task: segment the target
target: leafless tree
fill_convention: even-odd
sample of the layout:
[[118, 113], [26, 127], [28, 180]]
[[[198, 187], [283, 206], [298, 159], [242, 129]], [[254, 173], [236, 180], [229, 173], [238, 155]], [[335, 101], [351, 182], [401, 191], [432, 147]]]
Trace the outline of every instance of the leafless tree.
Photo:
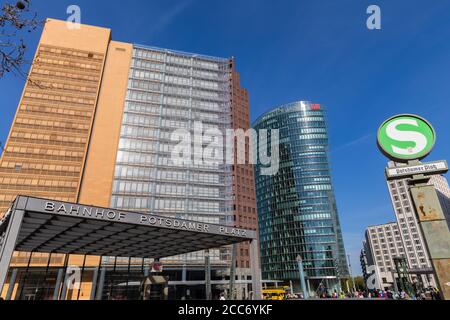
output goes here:
[[31, 4], [31, 0], [25, 0], [14, 3], [8, 1], [2, 5], [0, 15], [0, 79], [7, 73], [12, 73], [20, 76], [26, 79], [27, 75], [23, 68], [24, 65], [29, 63], [25, 57], [27, 47], [24, 40], [24, 33], [30, 33], [37, 29], [42, 23], [37, 17], [37, 14], [32, 12], [30, 8]]

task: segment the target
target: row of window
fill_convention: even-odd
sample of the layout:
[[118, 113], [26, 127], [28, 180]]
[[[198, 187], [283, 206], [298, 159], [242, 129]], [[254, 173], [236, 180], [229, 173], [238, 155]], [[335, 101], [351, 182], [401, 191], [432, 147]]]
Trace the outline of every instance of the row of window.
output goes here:
[[79, 123], [70, 121], [52, 120], [48, 120], [36, 118], [32, 118], [24, 117], [21, 115], [17, 117], [15, 122], [19, 124], [25, 124], [35, 126], [43, 126], [56, 128], [69, 129], [88, 130], [90, 126], [88, 122]]
[[94, 104], [95, 100], [95, 99], [86, 98], [82, 97], [76, 97], [57, 95], [42, 93], [27, 91], [24, 93], [24, 97], [28, 98], [39, 99], [54, 101], [59, 101], [69, 103], [74, 103], [82, 105], [90, 105]]
[[[195, 197], [201, 197], [218, 198], [220, 193], [218, 188], [204, 187], [192, 186], [186, 187], [186, 185], [156, 184], [155, 189], [156, 194], [166, 195]], [[115, 181], [114, 183], [113, 192], [118, 193], [133, 193], [137, 195], [140, 194], [150, 194], [151, 190], [151, 182], [120, 181]]]
[[92, 112], [86, 111], [77, 110], [74, 108], [67, 108], [59, 107], [51, 105], [34, 105], [30, 103], [23, 103], [20, 107], [20, 111], [35, 113], [41, 113], [46, 115], [44, 116], [50, 115], [54, 116], [75, 117], [85, 119], [90, 119], [92, 116]]
[[100, 61], [103, 60], [103, 56], [104, 55], [91, 52], [70, 49], [64, 48], [54, 47], [45, 45], [41, 45], [39, 48], [40, 53], [51, 54], [53, 54], [61, 56], [76, 57], [78, 59], [83, 58], [81, 59], [98, 60]]
[[18, 138], [30, 140], [34, 140], [38, 143], [42, 143], [47, 144], [50, 142], [54, 142], [55, 144], [62, 143], [70, 143], [80, 147], [84, 147], [87, 139], [77, 136], [67, 136], [48, 134], [42, 134], [26, 132], [15, 130], [11, 134], [11, 138]]
[[86, 63], [81, 61], [71, 60], [63, 60], [59, 58], [52, 58], [41, 55], [42, 56], [38, 56], [36, 60], [37, 64], [44, 64], [58, 66], [74, 68], [87, 70], [100, 71], [101, 69], [101, 64], [95, 63]]
[[[216, 201], [212, 202], [192, 200], [185, 201], [184, 199], [170, 199], [156, 198], [154, 201], [154, 210], [159, 211], [169, 211], [174, 212], [181, 211], [185, 211], [187, 205], [188, 212], [195, 212], [212, 215], [221, 213], [220, 204]], [[112, 206], [118, 209], [150, 209], [150, 205], [152, 201], [150, 197], [126, 196], [112, 196]], [[193, 218], [190, 217], [191, 220], [195, 220]]]
[[66, 157], [81, 158], [84, 156], [84, 152], [80, 152], [67, 150], [59, 150], [40, 148], [36, 148], [16, 146], [8, 146], [6, 151], [9, 153], [22, 154], [26, 154], [31, 157], [34, 155], [40, 155], [57, 156]]
[[[171, 155], [171, 146], [166, 144], [161, 144], [158, 150], [158, 154], [149, 154], [137, 152], [121, 151], [119, 149], [117, 156], [117, 163], [122, 164], [126, 163], [134, 165], [151, 166], [156, 165], [160, 166], [181, 167], [185, 169], [188, 168], [195, 170], [196, 169], [208, 170], [213, 172], [219, 170], [219, 165], [216, 163], [204, 163], [198, 164], [194, 162], [188, 165], [188, 163], [178, 163], [174, 161]], [[159, 153], [165, 153], [168, 155], [162, 155]]]
[[174, 64], [184, 65], [187, 66], [191, 66], [191, 65], [207, 69], [219, 70], [219, 64], [215, 62], [203, 60], [198, 59], [185, 56], [168, 54], [161, 52], [150, 50], [142, 49], [134, 49], [133, 56], [138, 58], [155, 60], [163, 62], [166, 56], [166, 62]]
[[138, 69], [133, 68], [131, 74], [133, 78], [140, 79], [157, 81], [184, 86], [191, 86], [199, 88], [203, 88], [213, 90], [219, 90], [220, 86], [218, 82], [195, 78], [186, 77], [170, 75], [165, 75], [161, 73], [144, 70]]
[[174, 181], [190, 183], [197, 183], [210, 185], [214, 185], [219, 184], [221, 180], [219, 174], [213, 174], [194, 172], [164, 170], [158, 169], [160, 170], [155, 171], [150, 168], [146, 167], [137, 167], [118, 165], [116, 168], [116, 178], [129, 179], [150, 179], [158, 181], [162, 180], [169, 181]]
[[68, 81], [72, 80], [79, 81], [84, 81], [82, 82], [89, 81], [91, 85], [98, 82], [99, 78], [97, 75], [85, 74], [71, 72], [75, 70], [67, 70], [63, 71], [59, 70], [54, 70], [35, 65], [32, 70], [32, 76], [39, 76], [41, 75], [47, 78], [57, 78], [61, 80]]
[[[191, 75], [191, 67], [189, 66], [173, 65], [174, 61], [168, 61], [168, 64], [161, 63], [149, 60], [140, 59], [134, 58], [133, 61], [133, 66], [139, 68], [152, 70], [163, 71], [180, 75], [189, 76]], [[220, 73], [206, 70], [196, 69], [198, 68], [192, 68], [192, 75], [205, 78], [218, 79], [220, 78]]]
[[56, 187], [67, 187], [76, 188], [78, 184], [78, 181], [57, 180], [37, 179], [30, 179], [10, 177], [0, 177], [0, 184], [8, 185], [25, 186], [33, 186]]
[[2, 168], [6, 168], [15, 169], [19, 171], [23, 169], [24, 170], [28, 170], [57, 171], [64, 172], [79, 173], [81, 169], [80, 166], [59, 165], [55, 164], [32, 163], [24, 163], [4, 161], [0, 164]]
[[92, 85], [88, 86], [84, 83], [85, 84], [63, 83], [52, 81], [38, 79], [37, 83], [33, 82], [29, 83], [30, 87], [35, 89], [39, 89], [44, 88], [52, 91], [65, 92], [72, 94], [78, 94], [82, 93], [90, 95], [97, 95], [97, 87]]
[[[149, 92], [142, 91], [138, 91], [130, 90], [127, 95], [127, 99], [131, 100], [135, 100], [136, 102], [155, 103], [162, 103], [165, 105], [177, 106], [186, 108], [190, 106], [195, 109], [196, 108], [205, 109], [217, 112], [221, 111], [221, 104], [217, 102], [201, 100], [193, 99], [191, 105], [191, 100], [178, 97], [168, 96], [164, 96], [162, 102], [161, 99], [161, 95]], [[156, 107], [154, 111], [156, 113]]]

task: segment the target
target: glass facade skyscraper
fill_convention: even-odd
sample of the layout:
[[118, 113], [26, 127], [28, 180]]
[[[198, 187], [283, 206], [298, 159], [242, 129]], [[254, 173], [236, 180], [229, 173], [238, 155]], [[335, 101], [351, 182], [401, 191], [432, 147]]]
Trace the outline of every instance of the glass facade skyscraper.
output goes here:
[[279, 129], [280, 168], [276, 175], [261, 175], [261, 165], [257, 164], [255, 169], [262, 270], [264, 279], [299, 282], [299, 275], [297, 257], [301, 255], [310, 290], [315, 291], [321, 283], [333, 290], [339, 287], [338, 278], [348, 275], [347, 262], [333, 188], [329, 164], [328, 149], [328, 137], [324, 110], [321, 105], [308, 102], [295, 102], [275, 109], [261, 116], [252, 126], [257, 131], [263, 129], [271, 130]]
[[[116, 163], [116, 167], [110, 207], [125, 210], [139, 211], [178, 218], [220, 224], [232, 224], [232, 167], [219, 163], [200, 164], [196, 163], [176, 165], [171, 159], [173, 149], [178, 143], [171, 137], [175, 130], [182, 129], [193, 136], [195, 121], [202, 123], [203, 130], [215, 129], [223, 132], [230, 127], [230, 106], [229, 59], [210, 57], [135, 45], [133, 51], [123, 118]], [[174, 257], [165, 262], [195, 263], [202, 265], [204, 261], [203, 251], [184, 257]], [[224, 263], [228, 266], [229, 262], [223, 259], [227, 254], [218, 250], [210, 250], [210, 258], [212, 263]], [[190, 156], [194, 161], [194, 153]]]

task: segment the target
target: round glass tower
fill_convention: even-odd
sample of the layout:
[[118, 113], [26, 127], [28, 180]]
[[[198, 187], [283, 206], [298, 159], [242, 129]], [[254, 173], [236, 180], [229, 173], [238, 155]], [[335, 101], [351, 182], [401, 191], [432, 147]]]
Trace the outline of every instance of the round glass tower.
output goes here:
[[279, 130], [279, 171], [274, 175], [263, 175], [259, 161], [255, 168], [262, 269], [264, 279], [270, 280], [293, 281], [295, 287], [300, 284], [297, 257], [301, 256], [305, 272], [307, 285], [311, 293], [317, 292], [318, 288], [326, 288], [330, 291], [339, 290], [340, 286], [339, 278], [349, 275], [346, 257], [333, 189], [328, 156], [328, 137], [324, 109], [322, 105], [301, 101], [279, 107], [263, 115], [253, 124], [253, 128], [261, 135], [260, 129]]

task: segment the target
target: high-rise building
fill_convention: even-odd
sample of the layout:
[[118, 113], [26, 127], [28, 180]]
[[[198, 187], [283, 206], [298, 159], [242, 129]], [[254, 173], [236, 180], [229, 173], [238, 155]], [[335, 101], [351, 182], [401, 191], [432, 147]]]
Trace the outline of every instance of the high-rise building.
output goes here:
[[371, 274], [367, 270], [369, 266], [376, 266], [375, 271], [375, 276], [379, 287], [376, 289], [381, 289], [385, 290], [395, 288], [396, 284], [394, 282], [396, 279], [394, 258], [404, 256], [405, 252], [400, 232], [397, 223], [393, 222], [381, 225], [371, 226], [366, 230], [365, 239], [363, 246], [362, 255], [365, 259], [361, 259], [361, 265], [363, 270], [363, 274], [366, 281]]
[[333, 188], [328, 156], [328, 136], [324, 109], [321, 105], [308, 102], [295, 102], [275, 109], [261, 116], [252, 126], [257, 131], [262, 129], [273, 130], [279, 129], [279, 171], [274, 175], [264, 175], [260, 172], [262, 167], [259, 163], [255, 169], [257, 202], [258, 207], [262, 273], [264, 279], [291, 281], [297, 285], [299, 284], [298, 255], [302, 258], [309, 288], [312, 293], [322, 284], [333, 290], [339, 287], [339, 277], [348, 276], [348, 267]]
[[[400, 179], [387, 182], [389, 191], [394, 209], [405, 250], [405, 257], [407, 260], [408, 266], [412, 272], [418, 274], [417, 278], [425, 284], [435, 285], [434, 276], [429, 272], [432, 268], [430, 259], [414, 208], [414, 204], [410, 194], [408, 184], [410, 179]], [[431, 177], [428, 183], [435, 186], [444, 213], [447, 218], [450, 216], [449, 211], [449, 197], [450, 191], [446, 180], [443, 176], [437, 175]], [[390, 161], [387, 166], [391, 168], [405, 165]], [[426, 272], [421, 271], [426, 270]]]
[[[235, 226], [252, 230], [258, 230], [258, 221], [256, 197], [254, 169], [253, 164], [249, 162], [250, 140], [245, 139], [245, 160], [243, 164], [237, 163], [232, 167], [233, 177], [233, 192], [232, 196], [234, 200], [233, 207], [233, 219]], [[241, 129], [245, 131], [251, 128], [250, 117], [250, 105], [248, 91], [240, 86], [240, 75], [236, 72], [234, 59], [230, 60], [231, 76], [231, 129], [237, 130]], [[238, 280], [248, 280], [251, 274], [250, 267], [250, 253], [249, 245], [245, 244], [238, 244], [236, 250], [236, 275]], [[237, 155], [238, 149], [237, 145], [234, 145], [234, 154]], [[238, 290], [238, 297], [240, 293]]]
[[[112, 41], [110, 29], [83, 25], [78, 28], [68, 28], [66, 22], [48, 19], [46, 23], [0, 163], [0, 211], [2, 215], [17, 195], [29, 195], [58, 200], [168, 216], [178, 218], [257, 229], [256, 199], [252, 166], [194, 162], [181, 165], [170, 160], [177, 142], [173, 133], [180, 129], [192, 136], [200, 123], [204, 130], [215, 129], [221, 132], [233, 128], [250, 128], [249, 101], [247, 91], [241, 87], [233, 58], [221, 58]], [[205, 287], [205, 256], [204, 251], [163, 260], [163, 265], [174, 281], [183, 286], [176, 294], [202, 298]], [[209, 251], [213, 282], [223, 284], [212, 287], [216, 294], [224, 289], [230, 273], [231, 248], [227, 247]], [[250, 277], [249, 248], [248, 244], [240, 244], [237, 251], [236, 274], [244, 285], [238, 289], [238, 293], [246, 294], [251, 289], [246, 286]], [[17, 267], [37, 265], [37, 255], [17, 253], [12, 264]], [[114, 265], [131, 264], [129, 260], [96, 257], [87, 259], [87, 264], [109, 263]], [[64, 255], [53, 255], [50, 262], [56, 265], [64, 263]], [[42, 266], [50, 260], [47, 254], [38, 255]], [[79, 257], [71, 263], [86, 263], [85, 257]], [[191, 159], [199, 156], [195, 148]], [[200, 141], [200, 147], [204, 146], [209, 141]]]

